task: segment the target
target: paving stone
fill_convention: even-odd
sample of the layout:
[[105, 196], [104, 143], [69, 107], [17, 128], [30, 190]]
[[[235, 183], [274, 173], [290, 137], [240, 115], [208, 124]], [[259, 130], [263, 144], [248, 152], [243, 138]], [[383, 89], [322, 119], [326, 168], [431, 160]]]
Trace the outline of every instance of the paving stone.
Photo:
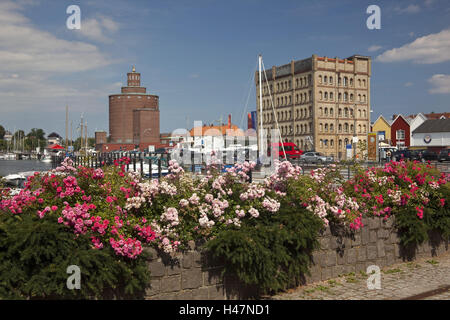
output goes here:
[[385, 255], [384, 241], [382, 240], [378, 240], [377, 243], [377, 256], [380, 257], [384, 257]]
[[174, 276], [166, 277], [162, 279], [161, 284], [161, 292], [171, 292], [180, 291], [181, 289], [181, 277], [180, 275], [176, 275]]
[[371, 230], [374, 229], [379, 229], [380, 227], [380, 219], [374, 218], [370, 218], [369, 221], [369, 227]]
[[378, 231], [372, 230], [370, 232], [369, 239], [369, 243], [376, 243], [378, 239], [377, 232]]
[[357, 252], [355, 248], [354, 248], [347, 250], [347, 263], [350, 264], [355, 264], [357, 260]]
[[339, 276], [340, 275], [344, 274], [344, 266], [340, 265], [336, 265], [338, 266], [333, 266], [332, 269], [332, 277], [335, 278]]
[[368, 245], [370, 246], [367, 246], [367, 259], [372, 260], [377, 258], [377, 246], [372, 245]]
[[155, 260], [149, 263], [149, 268], [152, 277], [157, 277], [164, 276], [166, 271], [165, 265], [164, 265], [162, 261], [158, 261], [159, 259], [157, 260]]
[[328, 268], [323, 268], [321, 274], [321, 279], [324, 280], [331, 279], [332, 277], [332, 268], [330, 267], [326, 267]]
[[361, 237], [362, 237], [360, 233], [356, 234], [355, 233], [354, 240], [351, 241], [351, 245], [352, 247], [359, 246], [361, 245], [362, 241]]
[[325, 264], [328, 268], [329, 267], [336, 265], [337, 259], [336, 255], [337, 255], [335, 251], [330, 251], [326, 253], [325, 258]]
[[366, 260], [367, 258], [366, 251], [366, 247], [362, 247], [357, 249], [357, 261], [361, 262]]
[[182, 289], [189, 289], [198, 288], [203, 285], [203, 273], [201, 269], [199, 268], [192, 268], [194, 269], [190, 269], [182, 271], [181, 276], [181, 283]]
[[361, 239], [362, 245], [367, 245], [369, 243], [370, 239], [370, 232], [369, 228], [365, 226], [365, 227], [362, 228], [361, 233]]

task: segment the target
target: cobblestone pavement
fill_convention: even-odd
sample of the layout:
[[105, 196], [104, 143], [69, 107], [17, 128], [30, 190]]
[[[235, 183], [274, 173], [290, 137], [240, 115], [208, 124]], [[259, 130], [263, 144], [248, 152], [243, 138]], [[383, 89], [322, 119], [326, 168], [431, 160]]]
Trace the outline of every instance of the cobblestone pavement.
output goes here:
[[368, 275], [364, 273], [356, 274], [353, 273], [333, 279], [299, 287], [277, 295], [270, 297], [270, 299], [282, 300], [393, 300], [412, 299], [435, 300], [450, 300], [450, 252], [446, 252], [438, 257], [418, 259], [411, 262], [400, 263], [386, 267], [381, 269], [381, 289], [375, 289], [369, 290], [367, 284]]

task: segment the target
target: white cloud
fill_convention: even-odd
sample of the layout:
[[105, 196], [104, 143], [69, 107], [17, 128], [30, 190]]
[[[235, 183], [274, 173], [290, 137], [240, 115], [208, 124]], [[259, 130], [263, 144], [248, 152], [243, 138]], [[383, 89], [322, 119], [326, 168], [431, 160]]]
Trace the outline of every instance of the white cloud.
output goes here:
[[377, 61], [384, 62], [412, 61], [416, 63], [430, 64], [444, 62], [450, 60], [450, 29], [434, 34], [432, 34], [418, 38], [412, 42], [402, 46], [402, 47], [391, 49], [384, 52], [376, 58]]
[[372, 52], [380, 50], [382, 47], [382, 46], [377, 45], [373, 45], [369, 47], [368, 50], [370, 52]]
[[401, 14], [411, 14], [420, 12], [420, 7], [417, 5], [411, 4], [405, 8], [396, 7], [394, 10]]
[[436, 74], [431, 77], [428, 81], [434, 87], [429, 90], [429, 93], [434, 94], [450, 94], [450, 75], [440, 74]]
[[[74, 73], [91, 70], [111, 64], [113, 61], [94, 45], [79, 41], [69, 41], [56, 36], [49, 32], [41, 30], [28, 19], [23, 12], [27, 5], [34, 4], [34, 1], [24, 0], [15, 2], [3, 0], [0, 5], [0, 107], [3, 112], [15, 112], [29, 110], [34, 106], [35, 101], [39, 100], [45, 105], [51, 105], [51, 101], [63, 97], [82, 97], [87, 98], [99, 93], [96, 88], [80, 88], [85, 84], [80, 84], [77, 88], [54, 78], [68, 76]], [[110, 23], [106, 17], [103, 23], [105, 29], [114, 30], [115, 25]], [[100, 93], [105, 94], [103, 87]]]
[[406, 87], [410, 87], [413, 86], [413, 83], [411, 82], [407, 82], [403, 85]]
[[119, 28], [119, 24], [110, 18], [102, 16], [98, 18], [94, 18], [85, 20], [81, 22], [81, 27], [79, 30], [75, 30], [79, 35], [79, 36], [88, 38], [90, 40], [98, 41], [106, 43], [112, 42], [112, 39], [106, 34], [110, 34], [116, 32]]

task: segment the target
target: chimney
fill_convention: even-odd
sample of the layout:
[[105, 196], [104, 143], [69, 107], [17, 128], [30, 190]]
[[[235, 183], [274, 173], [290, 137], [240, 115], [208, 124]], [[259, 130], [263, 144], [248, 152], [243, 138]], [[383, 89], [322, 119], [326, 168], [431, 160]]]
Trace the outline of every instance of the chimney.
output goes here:
[[231, 114], [229, 114], [228, 117], [228, 129], [231, 129]]

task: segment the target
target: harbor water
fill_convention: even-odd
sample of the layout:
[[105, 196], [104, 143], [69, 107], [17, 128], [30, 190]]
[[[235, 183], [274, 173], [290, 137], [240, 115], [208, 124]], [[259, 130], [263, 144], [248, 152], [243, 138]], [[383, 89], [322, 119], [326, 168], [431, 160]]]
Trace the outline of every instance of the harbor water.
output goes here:
[[4, 177], [10, 174], [16, 174], [20, 172], [39, 171], [39, 172], [44, 171], [48, 171], [52, 169], [52, 162], [44, 162], [37, 160], [0, 160], [0, 177]]

